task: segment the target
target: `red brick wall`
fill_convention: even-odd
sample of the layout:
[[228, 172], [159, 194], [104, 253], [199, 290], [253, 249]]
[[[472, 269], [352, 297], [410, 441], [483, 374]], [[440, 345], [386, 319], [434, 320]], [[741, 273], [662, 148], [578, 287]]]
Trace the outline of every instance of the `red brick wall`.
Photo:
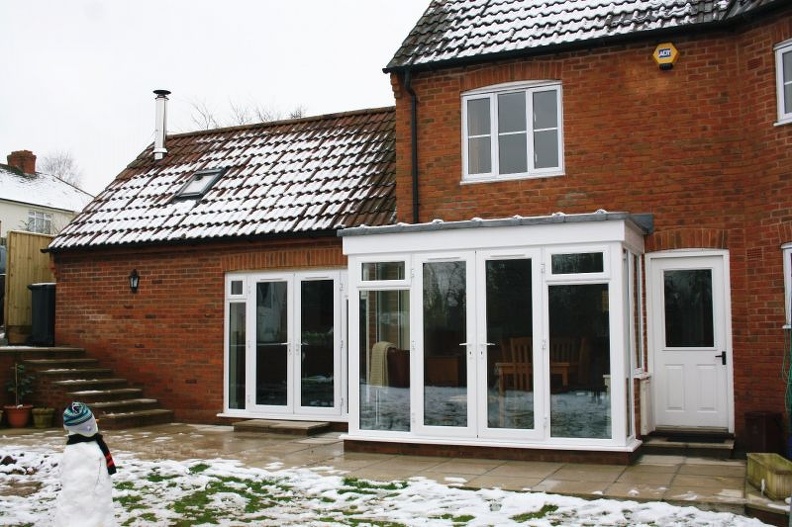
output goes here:
[[[338, 238], [325, 238], [306, 242], [250, 243], [157, 249], [116, 250], [86, 253], [62, 254], [56, 257], [56, 344], [81, 346], [105, 365], [115, 369], [116, 374], [144, 387], [145, 396], [159, 399], [163, 407], [175, 410], [175, 418], [182, 422], [217, 422], [216, 414], [223, 410], [224, 274], [231, 271], [262, 271], [278, 269], [334, 268], [346, 266]], [[141, 274], [138, 294], [130, 293], [127, 277], [133, 268]]]
[[[656, 232], [646, 238], [647, 251], [683, 248], [725, 248], [730, 250], [737, 433], [744, 429], [744, 412], [758, 410], [782, 411], [785, 386], [782, 377], [784, 294], [780, 244], [792, 241], [792, 125], [774, 126], [776, 111], [774, 45], [792, 37], [792, 10], [786, 9], [733, 31], [669, 38], [681, 53], [673, 70], [661, 71], [651, 57], [658, 40], [603, 47], [574, 52], [413, 74], [412, 86], [418, 97], [418, 154], [420, 221], [543, 215], [555, 212], [580, 213], [601, 209], [654, 214]], [[542, 79], [561, 80], [563, 92], [565, 176], [492, 183], [461, 184], [461, 93], [496, 83]], [[399, 222], [413, 220], [410, 145], [410, 98], [398, 76], [390, 78], [396, 99], [397, 125], [397, 185]]]

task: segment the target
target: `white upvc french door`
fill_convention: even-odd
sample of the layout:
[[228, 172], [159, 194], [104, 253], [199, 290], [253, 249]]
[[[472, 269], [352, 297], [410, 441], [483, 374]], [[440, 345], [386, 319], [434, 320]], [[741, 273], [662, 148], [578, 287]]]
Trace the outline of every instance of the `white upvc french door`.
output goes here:
[[548, 372], [546, 357], [541, 353], [543, 309], [540, 263], [540, 251], [536, 249], [510, 249], [476, 252], [477, 283], [475, 308], [477, 325], [476, 346], [477, 398], [477, 430], [479, 437], [497, 439], [536, 439], [544, 437], [545, 408], [542, 402], [547, 398], [541, 395], [548, 391]]
[[[415, 261], [416, 294], [412, 295], [417, 351], [414, 363], [413, 385], [421, 388], [413, 390], [416, 432], [434, 436], [501, 438], [534, 438], [543, 435], [541, 407], [537, 408], [534, 392], [545, 388], [547, 377], [540, 353], [536, 353], [542, 310], [538, 251], [478, 251], [423, 255]], [[518, 342], [522, 355], [517, 358]]]
[[414, 261], [415, 278], [414, 290], [420, 294], [412, 294], [413, 329], [417, 351], [413, 364], [413, 385], [419, 388], [412, 390], [415, 418], [414, 427], [417, 432], [434, 436], [473, 437], [476, 429], [476, 367], [475, 354], [476, 330], [474, 306], [475, 300], [475, 272], [473, 252], [440, 254], [425, 254]]
[[337, 271], [270, 273], [253, 275], [250, 280], [251, 288], [248, 301], [247, 330], [248, 335], [247, 354], [248, 360], [246, 408], [254, 412], [269, 415], [312, 416], [333, 416], [342, 413], [344, 400], [343, 331], [342, 274]]

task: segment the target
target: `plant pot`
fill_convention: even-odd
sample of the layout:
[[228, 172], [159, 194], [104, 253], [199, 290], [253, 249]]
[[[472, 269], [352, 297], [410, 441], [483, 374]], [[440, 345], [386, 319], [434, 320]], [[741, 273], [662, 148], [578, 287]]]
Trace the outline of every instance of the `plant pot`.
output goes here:
[[54, 410], [53, 408], [33, 408], [32, 411], [34, 427], [41, 429], [51, 428], [53, 424]]
[[8, 424], [12, 428], [22, 428], [27, 426], [30, 420], [32, 405], [19, 405], [17, 406], [4, 406], [4, 410]]

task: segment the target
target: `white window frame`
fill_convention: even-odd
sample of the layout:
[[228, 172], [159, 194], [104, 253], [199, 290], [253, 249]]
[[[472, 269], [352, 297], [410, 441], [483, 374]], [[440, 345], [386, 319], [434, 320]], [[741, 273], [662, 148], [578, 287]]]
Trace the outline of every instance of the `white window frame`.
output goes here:
[[[287, 415], [289, 419], [302, 420], [315, 420], [320, 418], [336, 422], [346, 422], [348, 413], [347, 336], [347, 315], [345, 294], [347, 278], [347, 270], [343, 268], [317, 268], [305, 270], [291, 269], [280, 271], [236, 271], [227, 273], [225, 277], [224, 317], [224, 349], [223, 412], [217, 415], [226, 417], [281, 418]], [[334, 311], [334, 371], [338, 373], [338, 381], [335, 387], [335, 407], [303, 407], [299, 401], [300, 392], [294, 363], [287, 365], [287, 382], [291, 383], [287, 404], [280, 407], [269, 407], [255, 403], [253, 384], [247, 385], [245, 389], [245, 408], [230, 408], [229, 381], [231, 364], [229, 343], [230, 319], [230, 307], [234, 304], [245, 304], [245, 357], [247, 364], [245, 375], [247, 383], [254, 383], [256, 377], [253, 368], [251, 347], [255, 347], [255, 335], [256, 285], [261, 282], [287, 282], [289, 290], [288, 313], [289, 320], [288, 337], [293, 344], [289, 352], [290, 362], [299, 360], [300, 354], [296, 348], [301, 342], [297, 319], [301, 308], [299, 290], [302, 283], [317, 280], [332, 280], [335, 288]], [[232, 293], [232, 283], [240, 281], [244, 291], [240, 294]]]
[[[777, 87], [777, 97], [778, 119], [776, 125], [792, 124], [792, 101], [787, 101], [785, 95], [785, 88], [792, 84], [792, 71], [787, 72], [791, 80], [785, 83], [784, 78], [784, 68], [783, 57], [788, 54], [792, 54], [792, 39], [781, 43], [775, 46], [776, 71]], [[789, 112], [785, 109], [789, 106]]]
[[213, 169], [206, 169], [198, 171], [192, 175], [188, 181], [179, 189], [174, 197], [178, 199], [199, 198], [205, 194], [225, 172], [226, 168], [217, 168]]
[[784, 329], [792, 329], [792, 241], [781, 245], [783, 262], [784, 284], [784, 310], [785, 314], [784, 325]]
[[[563, 98], [562, 87], [560, 81], [544, 80], [544, 81], [505, 83], [469, 91], [462, 94], [461, 104], [462, 108], [462, 182], [482, 182], [555, 176], [564, 175]], [[498, 142], [499, 133], [498, 126], [498, 96], [504, 94], [524, 92], [526, 97], [527, 152], [527, 172], [500, 174]], [[533, 143], [533, 139], [538, 130], [533, 127], [532, 112], [532, 93], [555, 90], [557, 99], [558, 167], [534, 168], [535, 161]], [[468, 119], [468, 101], [488, 99], [490, 111], [490, 154], [491, 172], [469, 174]]]
[[28, 210], [28, 220], [27, 231], [42, 234], [53, 234], [53, 229], [52, 223], [53, 221], [53, 214], [35, 210]]

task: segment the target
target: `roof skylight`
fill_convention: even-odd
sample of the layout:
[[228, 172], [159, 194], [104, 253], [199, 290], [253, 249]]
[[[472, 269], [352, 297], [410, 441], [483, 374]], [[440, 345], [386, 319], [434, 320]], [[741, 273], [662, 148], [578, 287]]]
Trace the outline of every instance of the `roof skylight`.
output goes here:
[[216, 169], [207, 169], [196, 172], [179, 190], [176, 194], [174, 198], [198, 198], [203, 196], [219, 178], [225, 171], [224, 167]]

